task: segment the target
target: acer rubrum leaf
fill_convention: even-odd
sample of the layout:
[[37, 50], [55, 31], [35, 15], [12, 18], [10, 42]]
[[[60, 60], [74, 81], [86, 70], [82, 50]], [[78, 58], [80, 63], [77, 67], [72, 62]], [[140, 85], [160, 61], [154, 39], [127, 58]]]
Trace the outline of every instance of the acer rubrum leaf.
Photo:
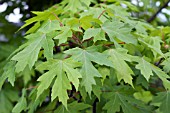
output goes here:
[[41, 64], [36, 68], [39, 70], [49, 70], [49, 71], [45, 73], [40, 77], [39, 76], [38, 81], [40, 81], [40, 84], [37, 89], [38, 90], [37, 95], [37, 99], [43, 92], [43, 91], [50, 87], [50, 85], [55, 78], [55, 81], [52, 87], [52, 92], [51, 96], [53, 101], [56, 97], [58, 97], [60, 102], [62, 102], [65, 107], [67, 107], [67, 99], [69, 98], [67, 92], [67, 90], [72, 90], [70, 82], [75, 86], [76, 90], [78, 90], [79, 84], [79, 78], [83, 77], [80, 74], [77, 69], [73, 69], [80, 66], [80, 63], [74, 61], [70, 59], [62, 60], [53, 59]]
[[136, 66], [136, 68], [140, 70], [142, 75], [144, 76], [147, 81], [149, 81], [150, 76], [153, 75], [152, 70], [150, 67], [151, 67], [150, 63], [148, 63], [148, 62], [143, 59], [145, 58], [141, 58]]
[[10, 85], [14, 86], [15, 76], [15, 63], [16, 65], [15, 61], [11, 61], [9, 62], [8, 62], [4, 68], [4, 73], [3, 73], [1, 77], [0, 75], [0, 89], [1, 89], [3, 84], [8, 77], [8, 81], [12, 84]]
[[108, 35], [111, 41], [113, 42], [117, 39], [116, 38], [120, 40], [121, 41], [126, 42], [124, 43], [129, 43], [136, 44], [137, 42], [137, 41], [134, 37], [130, 32], [131, 32], [131, 29], [124, 26], [124, 23], [123, 23], [119, 21], [115, 21], [111, 22], [107, 21], [102, 25], [102, 28]]
[[163, 113], [169, 113], [170, 109], [169, 104], [170, 106], [170, 92], [168, 91], [164, 91], [166, 92], [161, 92], [157, 94], [157, 96], [153, 98], [152, 105], [156, 105], [157, 106], [156, 104], [158, 104], [159, 108], [159, 112], [160, 111]]
[[109, 55], [109, 58], [112, 62], [114, 66], [113, 68], [116, 70], [117, 76], [119, 83], [121, 80], [125, 80], [124, 81], [132, 86], [133, 86], [132, 79], [133, 79], [131, 75], [134, 74], [130, 67], [128, 65], [125, 61], [127, 61], [127, 58], [120, 54], [123, 54], [117, 50], [113, 49], [111, 49], [105, 52]]
[[105, 37], [105, 32], [100, 28], [90, 28], [86, 30], [83, 37], [83, 40], [86, 40], [92, 37], [94, 37], [93, 41], [96, 42], [98, 40], [106, 40]]
[[26, 36], [27, 39], [29, 39], [28, 44], [25, 48], [14, 56], [12, 57], [12, 61], [13, 60], [17, 61], [15, 68], [16, 66], [16, 72], [18, 72], [23, 71], [26, 66], [28, 65], [30, 69], [32, 68], [36, 61], [37, 61], [39, 52], [42, 47], [44, 50], [44, 55], [48, 60], [52, 58], [53, 58], [53, 51], [54, 43], [52, 39], [54, 37], [50, 34], [46, 34], [39, 32]]
[[87, 91], [89, 95], [91, 95], [92, 87], [92, 85], [96, 85], [96, 83], [94, 77], [102, 77], [102, 76], [94, 66], [92, 63], [93, 62], [94, 62], [100, 65], [104, 65], [106, 66], [113, 67], [112, 63], [108, 60], [106, 55], [103, 54], [96, 51], [92, 50], [89, 48], [88, 48], [85, 50], [78, 48], [73, 48], [75, 49], [70, 49], [64, 52], [65, 53], [73, 56], [70, 58], [72, 58], [78, 61], [79, 61], [83, 64], [81, 70], [80, 69], [82, 76], [81, 86], [84, 86], [86, 91]]

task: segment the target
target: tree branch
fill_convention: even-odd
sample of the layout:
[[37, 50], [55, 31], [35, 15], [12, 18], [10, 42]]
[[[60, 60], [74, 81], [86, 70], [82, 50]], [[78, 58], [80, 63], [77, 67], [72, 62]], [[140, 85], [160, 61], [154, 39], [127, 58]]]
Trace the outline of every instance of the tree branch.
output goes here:
[[149, 22], [149, 23], [153, 21], [156, 17], [162, 10], [162, 9], [167, 7], [169, 2], [170, 2], [170, 0], [169, 0], [161, 7], [160, 7], [158, 11], [146, 21]]

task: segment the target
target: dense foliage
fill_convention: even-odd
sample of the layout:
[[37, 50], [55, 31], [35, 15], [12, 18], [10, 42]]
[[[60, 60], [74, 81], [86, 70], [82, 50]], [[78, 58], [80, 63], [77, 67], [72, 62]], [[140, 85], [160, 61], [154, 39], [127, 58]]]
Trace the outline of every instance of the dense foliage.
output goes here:
[[[38, 112], [73, 113], [81, 112], [92, 113], [114, 113], [118, 112], [122, 113], [150, 113], [154, 112], [169, 113], [170, 109], [169, 91], [170, 87], [169, 77], [170, 67], [170, 58], [169, 45], [170, 27], [155, 27], [142, 20], [132, 17], [131, 12], [135, 15], [140, 11], [129, 2], [121, 0], [109, 0], [99, 3], [94, 0], [64, 0], [60, 3], [55, 5], [44, 11], [34, 11], [32, 13], [37, 15], [27, 20], [20, 30], [30, 25], [34, 25], [25, 33], [25, 42], [15, 51], [7, 47], [3, 47], [13, 52], [4, 63], [5, 65], [0, 76], [0, 102], [3, 102], [0, 107], [0, 113], [17, 112], [27, 112], [31, 113]], [[4, 58], [10, 54], [5, 54]]]

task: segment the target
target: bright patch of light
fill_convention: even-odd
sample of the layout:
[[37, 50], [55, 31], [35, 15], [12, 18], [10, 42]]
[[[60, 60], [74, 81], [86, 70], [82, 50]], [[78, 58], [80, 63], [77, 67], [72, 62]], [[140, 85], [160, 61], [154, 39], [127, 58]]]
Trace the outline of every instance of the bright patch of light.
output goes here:
[[164, 8], [163, 10], [162, 8], [162, 12], [167, 14], [170, 15], [170, 10]]
[[139, 6], [142, 7], [144, 6], [144, 3], [143, 2], [139, 2]]
[[2, 3], [4, 4], [0, 5], [0, 13], [5, 11], [8, 5], [7, 3]]
[[19, 8], [15, 8], [13, 11], [15, 15], [16, 13], [16, 15], [20, 14], [20, 9]]
[[156, 3], [156, 6], [160, 6], [160, 2], [158, 0]]
[[28, 5], [24, 5], [24, 8], [25, 10], [28, 9]]
[[21, 19], [23, 15], [21, 14], [20, 13], [20, 9], [19, 8], [15, 8], [13, 12], [15, 13], [12, 13], [7, 16], [6, 15], [6, 19], [10, 22], [12, 22], [16, 23], [20, 22], [20, 17]]
[[162, 22], [166, 22], [167, 20], [167, 19], [164, 14], [160, 13], [158, 15], [158, 19], [159, 17]]
[[131, 4], [138, 5], [138, 2], [135, 0], [130, 1], [133, 3]]

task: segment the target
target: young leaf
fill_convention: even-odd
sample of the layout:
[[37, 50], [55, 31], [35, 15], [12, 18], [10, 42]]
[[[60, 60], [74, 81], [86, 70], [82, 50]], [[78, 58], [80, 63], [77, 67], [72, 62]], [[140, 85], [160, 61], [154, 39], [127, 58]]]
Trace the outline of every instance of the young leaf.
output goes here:
[[62, 60], [64, 61], [55, 59], [54, 60], [50, 60], [44, 63], [40, 64], [37, 68], [39, 70], [50, 70], [44, 74], [40, 77], [39, 76], [38, 81], [40, 81], [40, 84], [37, 89], [38, 90], [37, 95], [37, 99], [43, 92], [43, 91], [47, 89], [50, 85], [55, 77], [56, 77], [55, 81], [52, 88], [52, 92], [51, 96], [53, 101], [56, 97], [59, 97], [59, 101], [61, 101], [66, 108], [67, 106], [67, 99], [69, 98], [67, 94], [67, 90], [72, 90], [70, 82], [75, 86], [76, 90], [78, 90], [79, 84], [79, 78], [83, 77], [80, 74], [77, 69], [73, 69], [80, 66], [80, 63], [74, 61], [70, 59]]

